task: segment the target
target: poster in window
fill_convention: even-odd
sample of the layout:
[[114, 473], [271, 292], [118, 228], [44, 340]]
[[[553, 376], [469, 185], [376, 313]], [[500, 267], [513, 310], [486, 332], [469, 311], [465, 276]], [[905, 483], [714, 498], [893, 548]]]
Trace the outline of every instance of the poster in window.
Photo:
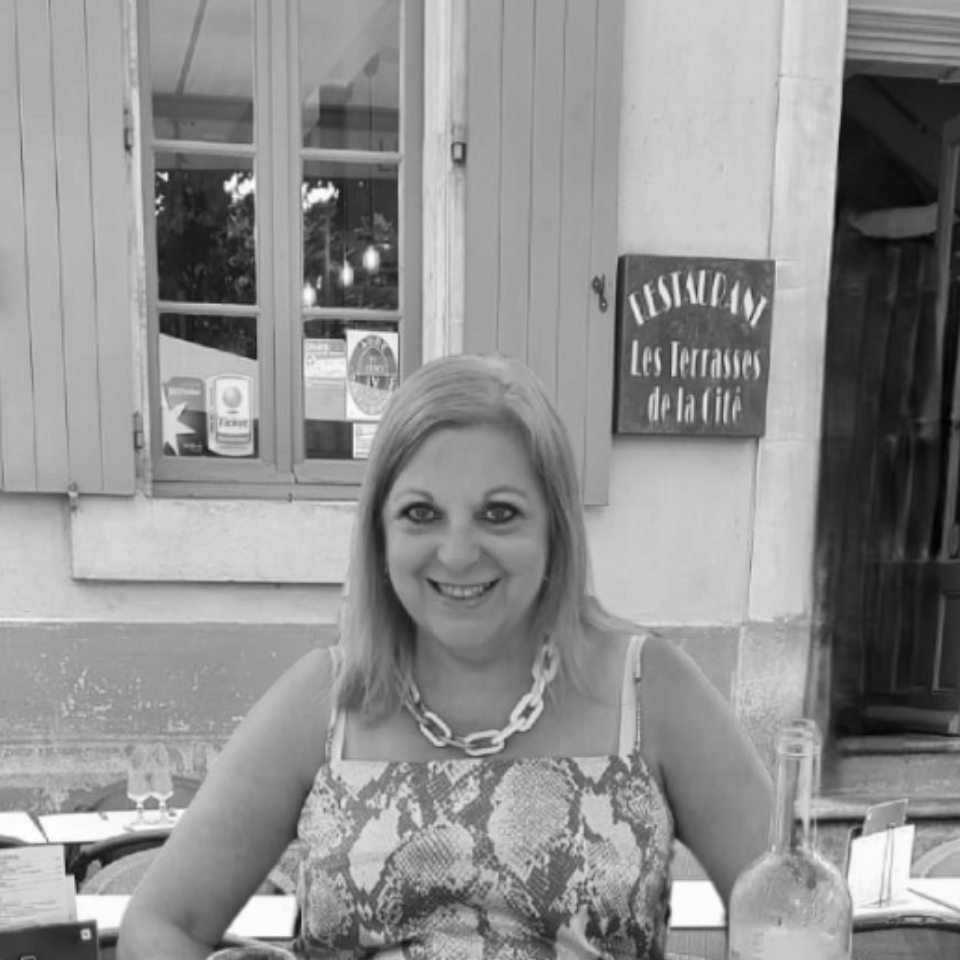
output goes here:
[[371, 332], [360, 330], [346, 330], [347, 356], [347, 384], [346, 409], [347, 419], [351, 421], [378, 421], [399, 382], [399, 333], [385, 331]]
[[238, 457], [252, 456], [254, 452], [254, 434], [252, 404], [252, 377], [241, 374], [220, 374], [207, 379], [207, 399], [208, 411], [207, 442], [210, 452], [221, 456]]
[[303, 347], [304, 413], [307, 420], [344, 420], [346, 413], [346, 385], [347, 377], [346, 342], [341, 339], [305, 339]]
[[353, 449], [352, 451], [353, 459], [369, 459], [371, 448], [374, 436], [376, 432], [378, 424], [362, 422], [352, 424], [353, 432]]
[[203, 456], [206, 451], [207, 422], [204, 381], [198, 377], [174, 376], [164, 382], [162, 396], [162, 429], [164, 454], [171, 456]]

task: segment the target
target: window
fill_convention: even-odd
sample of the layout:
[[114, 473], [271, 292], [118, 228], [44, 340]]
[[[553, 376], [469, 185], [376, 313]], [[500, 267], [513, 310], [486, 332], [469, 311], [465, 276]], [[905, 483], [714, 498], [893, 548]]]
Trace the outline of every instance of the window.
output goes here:
[[155, 490], [174, 492], [343, 496], [360, 478], [380, 413], [402, 375], [419, 363], [420, 234], [421, 4], [394, 0], [140, 0], [149, 322], [151, 449]]

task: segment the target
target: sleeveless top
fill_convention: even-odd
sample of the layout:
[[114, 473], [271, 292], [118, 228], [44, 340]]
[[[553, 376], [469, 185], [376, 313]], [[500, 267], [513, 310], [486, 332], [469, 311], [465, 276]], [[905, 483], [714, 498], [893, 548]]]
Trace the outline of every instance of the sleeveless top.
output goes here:
[[298, 826], [300, 934], [291, 946], [298, 957], [314, 960], [401, 960], [578, 960], [582, 958], [662, 958], [670, 895], [669, 861], [675, 825], [667, 801], [641, 754], [639, 692], [643, 638], [633, 638], [622, 693], [619, 754], [603, 756], [514, 758], [490, 757], [424, 761], [341, 760], [344, 716], [334, 707], [326, 756], [303, 806]]

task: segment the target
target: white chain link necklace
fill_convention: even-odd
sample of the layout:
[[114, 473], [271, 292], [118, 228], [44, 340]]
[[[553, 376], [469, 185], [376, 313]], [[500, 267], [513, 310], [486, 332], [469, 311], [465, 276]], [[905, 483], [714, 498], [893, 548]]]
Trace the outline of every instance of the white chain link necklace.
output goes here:
[[413, 679], [409, 679], [404, 706], [413, 717], [424, 737], [433, 745], [439, 747], [455, 747], [471, 757], [487, 756], [501, 752], [509, 738], [516, 733], [530, 730], [544, 709], [543, 695], [546, 688], [556, 675], [559, 663], [557, 649], [549, 637], [541, 649], [532, 667], [533, 684], [531, 688], [518, 702], [512, 711], [507, 725], [499, 730], [485, 730], [472, 733], [462, 737], [455, 735], [449, 725], [435, 713], [427, 708]]

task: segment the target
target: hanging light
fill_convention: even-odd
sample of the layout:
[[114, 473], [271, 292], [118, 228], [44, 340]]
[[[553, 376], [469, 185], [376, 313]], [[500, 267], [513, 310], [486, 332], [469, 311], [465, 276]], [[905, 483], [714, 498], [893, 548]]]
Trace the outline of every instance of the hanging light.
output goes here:
[[354, 270], [349, 261], [345, 260], [343, 265], [340, 270], [339, 275], [339, 279], [341, 286], [348, 287], [352, 285], [354, 281]]
[[369, 274], [375, 274], [379, 271], [381, 259], [379, 249], [371, 242], [363, 252], [362, 259], [362, 264], [365, 271]]
[[313, 285], [308, 282], [303, 286], [302, 299], [303, 305], [308, 308], [312, 307], [316, 304], [317, 298], [317, 292]]

